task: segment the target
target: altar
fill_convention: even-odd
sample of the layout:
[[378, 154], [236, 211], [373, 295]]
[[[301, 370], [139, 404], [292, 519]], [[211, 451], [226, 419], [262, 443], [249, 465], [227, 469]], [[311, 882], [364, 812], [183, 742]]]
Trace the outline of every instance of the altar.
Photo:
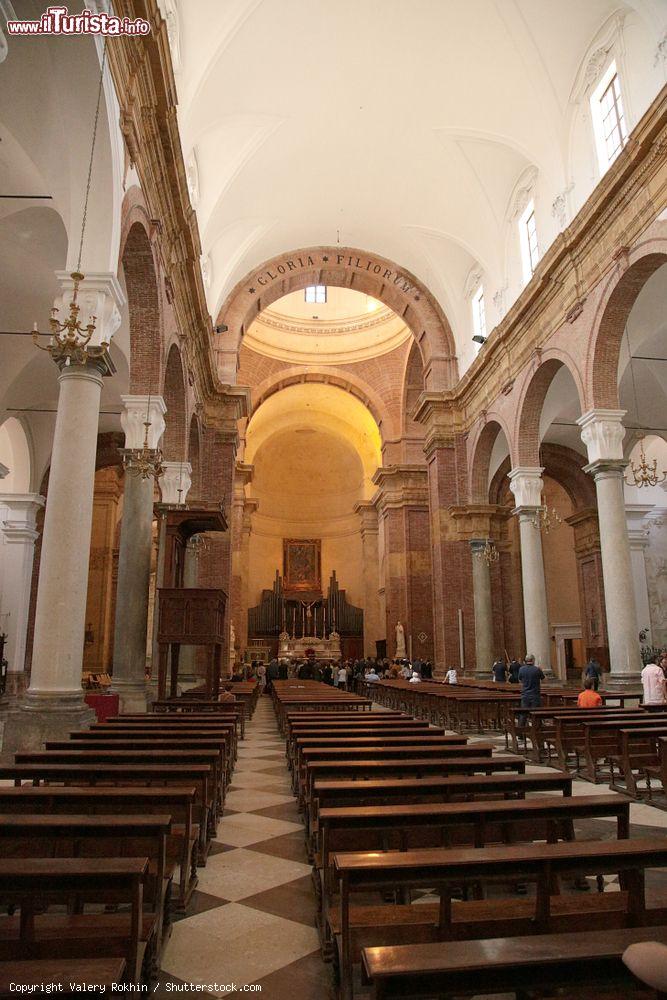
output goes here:
[[286, 658], [300, 660], [307, 659], [309, 652], [317, 661], [336, 660], [341, 658], [341, 648], [340, 635], [334, 631], [326, 638], [314, 636], [291, 637], [288, 632], [282, 632], [279, 637], [278, 654], [280, 658]]

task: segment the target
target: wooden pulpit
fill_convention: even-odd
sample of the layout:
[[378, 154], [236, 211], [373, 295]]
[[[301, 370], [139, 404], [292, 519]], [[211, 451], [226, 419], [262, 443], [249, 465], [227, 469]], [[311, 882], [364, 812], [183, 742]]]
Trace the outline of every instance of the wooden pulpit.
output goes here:
[[[159, 654], [158, 671], [158, 700], [177, 696], [180, 645], [209, 646], [206, 679], [206, 693], [209, 698], [217, 698], [219, 694], [222, 656], [225, 639], [225, 615], [227, 594], [221, 589], [183, 587], [186, 545], [191, 536], [205, 532], [227, 531], [227, 523], [221, 507], [212, 505], [192, 508], [158, 505], [158, 509], [165, 522], [161, 540], [165, 546], [163, 579], [164, 585], [158, 588], [158, 622], [157, 637]], [[169, 676], [169, 691], [167, 695], [167, 680]]]

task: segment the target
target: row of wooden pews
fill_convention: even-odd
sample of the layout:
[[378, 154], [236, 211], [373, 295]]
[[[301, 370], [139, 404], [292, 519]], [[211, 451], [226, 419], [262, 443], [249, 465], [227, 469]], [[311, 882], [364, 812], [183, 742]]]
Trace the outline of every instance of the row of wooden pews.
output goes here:
[[[526, 711], [514, 710], [511, 731], [511, 746], [517, 752], [522, 752], [536, 763], [554, 764], [564, 770], [570, 770], [593, 783], [608, 782], [613, 789], [625, 792], [637, 798], [654, 796], [656, 789], [656, 779], [660, 780], [659, 792], [664, 798], [666, 786], [662, 780], [667, 774], [662, 765], [661, 740], [667, 737], [667, 706], [637, 706], [628, 708], [609, 708], [605, 706], [595, 709], [544, 708]], [[523, 742], [519, 734], [519, 726], [523, 736]]]
[[[302, 702], [295, 687], [273, 695], [286, 740], [286, 755], [303, 818], [316, 895], [323, 958], [333, 963], [344, 1000], [365, 985], [373, 988], [376, 996], [468, 996], [500, 989], [556, 988], [581, 979], [584, 959], [589, 982], [610, 982], [633, 995], [634, 987], [620, 960], [625, 947], [638, 939], [667, 940], [667, 898], [645, 892], [645, 870], [667, 867], [667, 841], [663, 838], [630, 839], [629, 798], [616, 793], [572, 796], [572, 774], [565, 770], [526, 774], [524, 759], [495, 752], [492, 746], [392, 709], [364, 712], [327, 693], [328, 707], [312, 709], [314, 694], [308, 682], [302, 682]], [[581, 838], [579, 822], [592, 819], [610, 820], [608, 840]], [[605, 939], [588, 944], [589, 929], [604, 923]], [[608, 877], [618, 876], [619, 891], [604, 891]]]
[[250, 703], [217, 702], [217, 709], [188, 698], [188, 710], [175, 708], [146, 714], [122, 715], [70, 734], [70, 739], [47, 742], [43, 750], [17, 753], [13, 764], [0, 765], [0, 868], [0, 900], [6, 915], [0, 917], [0, 996], [4, 983], [33, 984], [78, 981], [101, 985], [122, 984], [151, 989], [171, 930], [173, 912], [186, 912], [220, 817]]

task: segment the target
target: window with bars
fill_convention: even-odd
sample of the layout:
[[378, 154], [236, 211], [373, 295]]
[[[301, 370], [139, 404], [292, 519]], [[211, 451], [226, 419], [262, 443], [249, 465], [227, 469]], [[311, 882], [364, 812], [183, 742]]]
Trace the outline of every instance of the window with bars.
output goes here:
[[472, 300], [473, 318], [473, 326], [475, 335], [481, 337], [486, 338], [487, 334], [484, 293], [483, 287], [481, 284], [474, 295]]
[[539, 260], [539, 249], [534, 204], [532, 199], [525, 209], [519, 220], [519, 233], [523, 271], [524, 283], [528, 282], [532, 276]]
[[318, 303], [316, 304], [326, 303], [327, 299], [327, 290], [326, 286], [320, 285], [314, 286], [307, 286], [304, 291], [305, 301], [308, 303]]
[[535, 216], [534, 209], [528, 216], [525, 221], [525, 225], [527, 241], [528, 254], [531, 274], [534, 273], [539, 257]]
[[614, 160], [627, 140], [627, 133], [624, 116], [618, 75], [615, 74], [600, 99], [603, 131], [608, 161], [610, 164]]
[[592, 117], [600, 170], [602, 175], [617, 157], [627, 141], [628, 131], [622, 96], [620, 79], [613, 61], [601, 78], [590, 99]]

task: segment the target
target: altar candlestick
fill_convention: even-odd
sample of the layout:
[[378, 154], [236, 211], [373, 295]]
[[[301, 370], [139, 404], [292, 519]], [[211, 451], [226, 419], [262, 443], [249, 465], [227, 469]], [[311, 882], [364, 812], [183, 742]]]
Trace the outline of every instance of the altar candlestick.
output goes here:
[[294, 608], [293, 611], [293, 618], [292, 637], [293, 641], [296, 637], [296, 608]]
[[323, 639], [326, 639], [326, 606], [324, 606], [323, 609]]
[[305, 637], [305, 624], [306, 620], [305, 609], [305, 605], [302, 605], [302, 638]]

